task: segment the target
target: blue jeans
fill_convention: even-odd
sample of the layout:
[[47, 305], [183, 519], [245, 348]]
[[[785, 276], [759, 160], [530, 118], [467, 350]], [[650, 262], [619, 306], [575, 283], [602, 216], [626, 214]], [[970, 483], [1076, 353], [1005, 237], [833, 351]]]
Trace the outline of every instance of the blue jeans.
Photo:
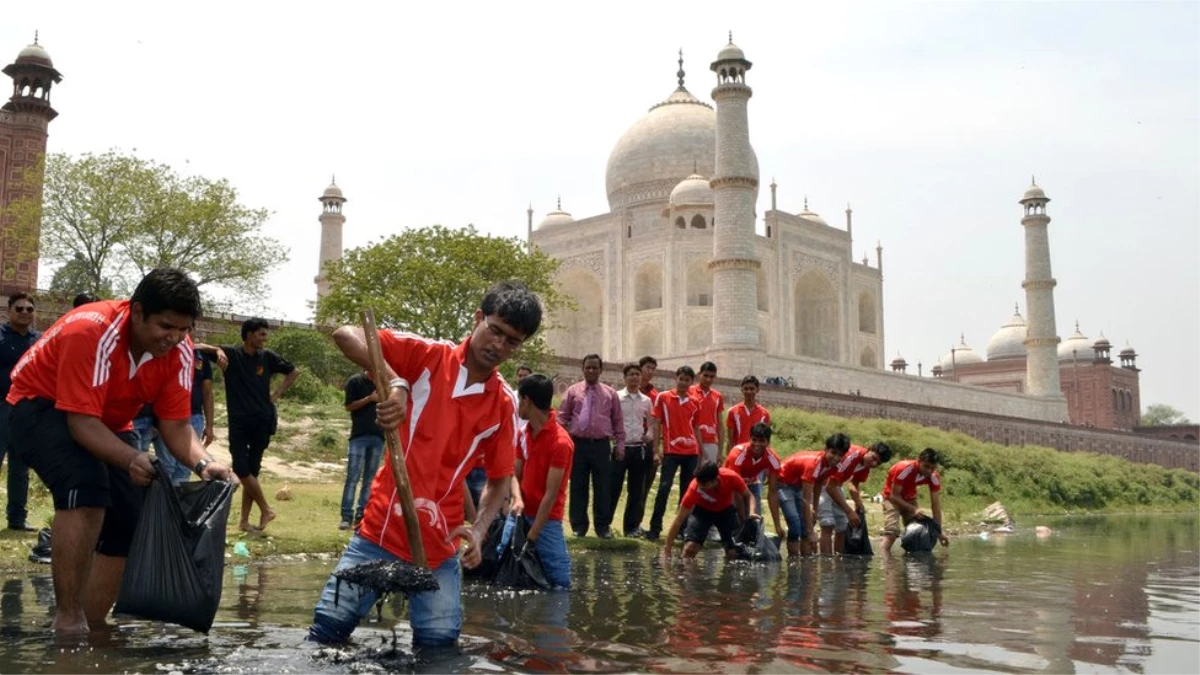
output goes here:
[[[350, 439], [348, 449], [348, 458], [347, 471], [340, 508], [342, 521], [351, 523], [361, 519], [370, 493], [371, 483], [380, 463], [384, 445], [384, 439], [378, 436], [368, 435]], [[354, 493], [361, 478], [361, 484], [357, 506], [354, 505]]]
[[[167, 476], [176, 484], [188, 481], [192, 475], [191, 469], [185, 466], [170, 452], [166, 448], [160, 435], [155, 428], [155, 419], [151, 417], [140, 417], [133, 420], [134, 429], [138, 438], [139, 449], [145, 453], [153, 443], [155, 455]], [[202, 414], [191, 418], [191, 424], [195, 430], [195, 418], [199, 417], [201, 421], [199, 432], [202, 436], [204, 426]]]
[[[554, 586], [569, 590], [571, 578], [571, 564], [567, 549], [562, 520], [546, 520], [535, 542], [535, 550], [542, 564], [547, 580]], [[526, 526], [532, 526], [534, 519], [525, 515]]]
[[801, 486], [794, 486], [783, 483], [778, 483], [780, 507], [788, 527], [787, 541], [800, 541], [806, 538], [807, 534], [803, 517], [803, 490]]
[[466, 483], [471, 494], [475, 506], [478, 507], [482, 492], [486, 486], [488, 481], [486, 469], [482, 467], [475, 467], [467, 474]]
[[0, 400], [0, 465], [7, 456], [9, 462], [7, 477], [7, 504], [6, 508], [7, 522], [10, 526], [24, 526], [27, 516], [27, 503], [29, 483], [29, 468], [14, 452], [10, 452], [9, 435], [9, 418], [12, 407]]
[[763, 514], [762, 507], [762, 494], [763, 484], [760, 478], [752, 482], [749, 482], [747, 486], [755, 501], [757, 512], [761, 515]]
[[[414, 647], [447, 647], [456, 644], [461, 630], [463, 615], [461, 603], [461, 572], [459, 558], [455, 556], [448, 559], [433, 571], [440, 590], [408, 594]], [[308, 640], [324, 644], [344, 644], [363, 617], [367, 616], [378, 599], [374, 591], [354, 585], [342, 583], [339, 591], [337, 579], [331, 575], [322, 592], [314, 613], [314, 622], [309, 631]], [[335, 571], [378, 560], [397, 561], [398, 557], [375, 544], [354, 534], [336, 567]]]

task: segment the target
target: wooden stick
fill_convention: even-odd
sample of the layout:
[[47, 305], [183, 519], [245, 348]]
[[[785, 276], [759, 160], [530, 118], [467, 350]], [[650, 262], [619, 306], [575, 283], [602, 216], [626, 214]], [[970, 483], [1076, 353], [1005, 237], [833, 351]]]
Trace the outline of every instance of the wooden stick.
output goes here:
[[[427, 567], [427, 562], [420, 530], [420, 526], [405, 461], [404, 452], [397, 429], [385, 430], [385, 437], [391, 459], [391, 465], [397, 493], [400, 500], [412, 561], [416, 566]], [[390, 392], [374, 315], [373, 311], [368, 309], [361, 312], [362, 323], [368, 350], [375, 387], [380, 402], [387, 400]]]

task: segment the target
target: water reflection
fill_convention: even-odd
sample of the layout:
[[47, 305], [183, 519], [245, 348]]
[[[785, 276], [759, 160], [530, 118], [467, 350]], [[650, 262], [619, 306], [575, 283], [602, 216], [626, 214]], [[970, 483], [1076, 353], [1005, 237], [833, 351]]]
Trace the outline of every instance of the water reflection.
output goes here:
[[[714, 554], [687, 564], [662, 564], [650, 551], [626, 554], [578, 552], [571, 592], [537, 593], [504, 591], [471, 581], [466, 584], [463, 652], [437, 658], [417, 670], [488, 672], [786, 672], [817, 670], [844, 672], [983, 670], [1007, 672], [1193, 671], [1200, 632], [1200, 520], [1194, 517], [1089, 518], [1056, 526], [1056, 536], [1040, 541], [1030, 532], [983, 540], [966, 538], [934, 556], [815, 559], [797, 565], [726, 563]], [[313, 648], [302, 642], [313, 604], [332, 562], [303, 564], [231, 566], [227, 571], [224, 597], [213, 633], [207, 637], [173, 627], [120, 618], [115, 629], [72, 648], [54, 644], [46, 632], [54, 600], [49, 575], [7, 578], [0, 589], [0, 672], [113, 672], [163, 669], [196, 672], [296, 671], [352, 672], [350, 665], [330, 659], [312, 659]], [[393, 625], [406, 614], [399, 599], [384, 607], [381, 620], [366, 621], [356, 635], [362, 645], [390, 644]], [[410, 638], [400, 623], [400, 644]]]

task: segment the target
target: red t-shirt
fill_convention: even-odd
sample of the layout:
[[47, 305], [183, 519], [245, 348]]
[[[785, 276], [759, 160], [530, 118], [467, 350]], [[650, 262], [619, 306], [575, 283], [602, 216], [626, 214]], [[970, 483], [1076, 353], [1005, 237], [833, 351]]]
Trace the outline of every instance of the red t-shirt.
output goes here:
[[901, 498], [910, 502], [915, 502], [917, 498], [917, 486], [928, 483], [931, 494], [940, 491], [940, 478], [936, 470], [929, 476], [922, 475], [918, 470], [919, 461], [913, 459], [896, 462], [888, 471], [882, 493], [883, 498], [886, 499], [890, 497], [894, 489], [899, 489]]
[[698, 403], [698, 423], [701, 435], [701, 442], [708, 444], [714, 444], [718, 442], [718, 428], [724, 408], [723, 396], [718, 390], [710, 388], [706, 393], [699, 384], [693, 384], [689, 390], [689, 395]]
[[681, 508], [698, 508], [718, 512], [726, 509], [733, 505], [734, 495], [743, 493], [748, 489], [743, 479], [735, 472], [722, 466], [719, 470], [717, 487], [712, 492], [701, 489], [697, 479], [693, 478], [680, 504]]
[[536, 515], [545, 496], [549, 471], [553, 468], [563, 469], [564, 477], [558, 489], [558, 494], [549, 516], [549, 520], [562, 520], [573, 457], [574, 446], [569, 434], [558, 422], [556, 412], [551, 410], [545, 424], [536, 436], [530, 436], [530, 429], [527, 424], [523, 430], [524, 464], [520, 485], [526, 515], [532, 518]]
[[659, 392], [651, 383], [650, 385], [641, 387], [641, 392], [651, 400], [652, 404], [656, 399], [659, 393]]
[[11, 388], [6, 399], [11, 406], [23, 399], [42, 398], [53, 400], [57, 410], [97, 417], [113, 432], [132, 430], [132, 420], [146, 403], [153, 403], [154, 414], [160, 419], [185, 420], [190, 418], [194, 355], [192, 341], [187, 337], [165, 356], [153, 359], [147, 352], [136, 365], [130, 352], [130, 301], [103, 301], [76, 308], [57, 320], [13, 367]]
[[839, 485], [849, 481], [855, 484], [861, 484], [868, 479], [871, 469], [862, 464], [868, 450], [861, 446], [851, 445], [850, 449], [844, 456], [828, 479], [829, 483]]
[[[379, 334], [384, 358], [409, 389], [408, 412], [399, 432], [409, 478], [422, 529], [422, 538], [429, 566], [435, 568], [457, 552], [457, 542], [446, 542], [447, 535], [464, 522], [463, 481], [482, 453], [489, 480], [512, 475], [517, 441], [516, 396], [496, 370], [485, 381], [467, 386], [467, 371], [463, 360], [471, 339], [457, 345], [446, 341], [436, 341], [397, 331], [381, 330]], [[412, 560], [390, 463], [391, 452], [375, 477], [359, 535], [406, 560]]]
[[756, 480], [760, 472], [767, 471], [774, 475], [778, 475], [782, 465], [781, 461], [772, 448], [768, 447], [760, 457], [754, 458], [749, 442], [733, 446], [725, 462], [724, 467], [734, 471], [747, 480]]
[[735, 445], [750, 442], [750, 430], [756, 424], [761, 422], [769, 425], [771, 421], [770, 415], [766, 408], [756, 403], [752, 410], [747, 410], [744, 402], [740, 402], [729, 409], [726, 419], [726, 428]]
[[783, 483], [794, 486], [799, 486], [803, 483], [814, 483], [828, 476], [833, 469], [825, 463], [825, 451], [800, 451], [784, 459], [780, 472], [780, 479]]
[[689, 396], [681, 396], [674, 390], [659, 393], [652, 408], [652, 416], [659, 420], [662, 427], [664, 454], [689, 455], [699, 455], [699, 447], [693, 429], [698, 411], [697, 403]]

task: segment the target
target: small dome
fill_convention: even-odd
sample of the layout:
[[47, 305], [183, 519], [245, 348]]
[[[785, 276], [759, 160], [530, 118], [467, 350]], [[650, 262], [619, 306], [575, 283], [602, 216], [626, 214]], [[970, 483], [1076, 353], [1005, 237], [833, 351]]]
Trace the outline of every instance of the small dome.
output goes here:
[[804, 209], [796, 215], [815, 224], [818, 224], [824, 226], [828, 226], [827, 222], [815, 212], [809, 210], [807, 197], [804, 201]]
[[1111, 344], [1109, 340], [1101, 333], [1096, 341], [1093, 346], [1094, 349], [1111, 349]]
[[890, 365], [895, 368], [896, 367], [902, 367], [907, 366], [907, 362], [903, 356], [898, 354], [896, 358], [892, 360]]
[[1025, 192], [1021, 201], [1036, 199], [1049, 201], [1043, 189], [1034, 182]]
[[1057, 354], [1059, 361], [1091, 361], [1094, 357], [1094, 350], [1092, 341], [1080, 331], [1077, 321], [1074, 334], [1059, 344]]
[[960, 336], [960, 344], [954, 348], [952, 352], [947, 352], [940, 361], [940, 364], [943, 372], [952, 372], [955, 366], [969, 365], [983, 362], [984, 360], [976, 351], [965, 343], [965, 336]]
[[710, 205], [714, 203], [713, 191], [710, 185], [710, 181], [697, 173], [693, 173], [675, 186], [670, 195], [670, 202], [671, 206], [692, 205]]
[[538, 225], [536, 229], [541, 229], [550, 226], [564, 225], [575, 222], [573, 217], [568, 213], [561, 209], [561, 201], [559, 199], [556, 210], [548, 213], [545, 217]]
[[1127, 357], [1135, 357], [1137, 356], [1136, 352], [1132, 346], [1127, 342], [1126, 346], [1119, 353], [1120, 356]]
[[717, 57], [717, 61], [734, 60], [746, 60], [744, 52], [731, 41], [723, 48], [720, 51]]
[[343, 192], [336, 183], [332, 183], [323, 191], [322, 199], [339, 199], [344, 200]]
[[1027, 352], [1024, 342], [1027, 335], [1028, 323], [1020, 314], [1018, 308], [1012, 317], [989, 339], [986, 349], [987, 361], [1017, 358], [1026, 358]]
[[53, 68], [53, 64], [49, 53], [40, 45], [36, 43], [27, 46], [20, 51], [16, 59], [15, 63], [20, 64], [34, 64], [43, 66]]

